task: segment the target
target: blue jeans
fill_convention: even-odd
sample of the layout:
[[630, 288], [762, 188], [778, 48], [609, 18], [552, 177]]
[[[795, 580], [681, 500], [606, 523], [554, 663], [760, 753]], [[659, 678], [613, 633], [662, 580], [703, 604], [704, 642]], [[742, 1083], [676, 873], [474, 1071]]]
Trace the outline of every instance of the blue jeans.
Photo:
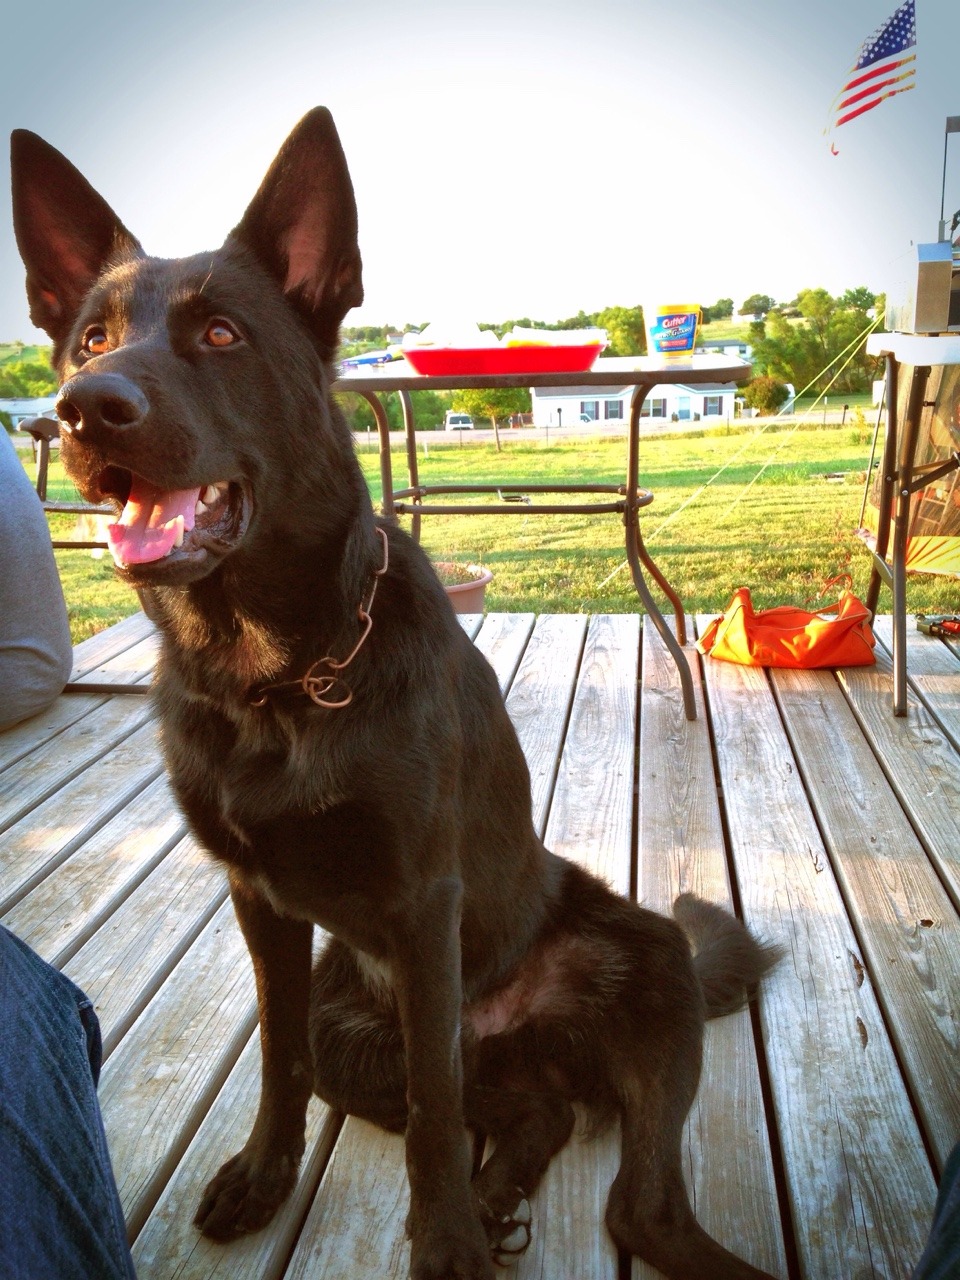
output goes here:
[[960, 1275], [960, 1142], [953, 1149], [945, 1167], [935, 1208], [932, 1228], [925, 1250], [911, 1280], [957, 1280]]
[[100, 1028], [90, 1000], [65, 976], [50, 966], [0, 925], [0, 1275], [6, 1280], [135, 1280], [120, 1203], [111, 1168], [96, 1094], [101, 1058]]

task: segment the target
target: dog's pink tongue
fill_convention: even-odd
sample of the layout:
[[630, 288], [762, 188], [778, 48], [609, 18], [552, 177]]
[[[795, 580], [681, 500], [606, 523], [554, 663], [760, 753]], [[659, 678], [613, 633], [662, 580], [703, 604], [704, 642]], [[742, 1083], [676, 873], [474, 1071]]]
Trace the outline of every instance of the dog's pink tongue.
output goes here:
[[112, 555], [116, 564], [121, 567], [160, 560], [169, 553], [182, 535], [194, 527], [196, 506], [200, 495], [200, 488], [166, 491], [156, 488], [138, 476], [133, 476], [130, 495], [117, 523], [109, 526], [107, 531]]

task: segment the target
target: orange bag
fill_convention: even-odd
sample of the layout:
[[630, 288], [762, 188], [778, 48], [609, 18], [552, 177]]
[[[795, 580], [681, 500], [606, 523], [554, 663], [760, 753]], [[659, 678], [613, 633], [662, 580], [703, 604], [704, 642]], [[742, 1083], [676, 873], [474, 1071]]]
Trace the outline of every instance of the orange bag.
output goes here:
[[845, 589], [836, 603], [814, 613], [792, 606], [781, 606], [754, 612], [749, 588], [739, 588], [722, 615], [712, 621], [696, 646], [700, 652], [722, 660], [753, 666], [801, 669], [874, 664], [874, 641], [868, 608], [850, 591]]

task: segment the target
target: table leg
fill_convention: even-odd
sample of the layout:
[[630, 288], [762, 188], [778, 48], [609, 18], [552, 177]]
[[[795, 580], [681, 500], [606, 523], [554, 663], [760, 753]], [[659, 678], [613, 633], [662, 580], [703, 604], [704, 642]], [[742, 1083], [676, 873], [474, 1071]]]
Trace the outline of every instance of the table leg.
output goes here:
[[881, 465], [882, 471], [876, 540], [874, 552], [874, 565], [869, 582], [865, 603], [873, 618], [876, 613], [883, 576], [878, 563], [885, 562], [889, 540], [897, 462], [897, 443], [898, 363], [891, 353], [886, 358], [886, 384], [885, 389], [887, 424]]
[[910, 522], [910, 509], [915, 486], [913, 482], [914, 461], [930, 367], [918, 366], [913, 369], [905, 422], [901, 437], [896, 478], [895, 508], [891, 565], [893, 602], [893, 709], [895, 717], [907, 715], [906, 652], [906, 570], [905, 565]]
[[[692, 679], [682, 647], [686, 643], [685, 618], [682, 603], [644, 547], [639, 526], [639, 508], [637, 504], [638, 480], [638, 447], [639, 425], [642, 406], [652, 384], [642, 383], [635, 387], [631, 403], [631, 410], [624, 518], [626, 550], [634, 584], [649, 619], [653, 623], [668, 649], [677, 667], [681, 685], [685, 716], [690, 722], [696, 719], [696, 705]], [[672, 634], [647, 585], [643, 570], [644, 566], [649, 570], [674, 607], [677, 637]]]

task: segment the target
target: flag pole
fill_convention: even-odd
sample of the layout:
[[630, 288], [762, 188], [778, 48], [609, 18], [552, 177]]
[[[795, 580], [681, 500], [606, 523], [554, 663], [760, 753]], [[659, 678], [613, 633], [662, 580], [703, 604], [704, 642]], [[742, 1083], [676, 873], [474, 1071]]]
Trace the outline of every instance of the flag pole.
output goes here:
[[946, 171], [947, 161], [947, 151], [949, 135], [955, 132], [960, 132], [960, 116], [950, 116], [946, 118], [944, 141], [944, 151], [942, 175], [941, 203], [938, 240], [942, 242], [947, 239], [946, 230], [946, 224], [944, 218]]

